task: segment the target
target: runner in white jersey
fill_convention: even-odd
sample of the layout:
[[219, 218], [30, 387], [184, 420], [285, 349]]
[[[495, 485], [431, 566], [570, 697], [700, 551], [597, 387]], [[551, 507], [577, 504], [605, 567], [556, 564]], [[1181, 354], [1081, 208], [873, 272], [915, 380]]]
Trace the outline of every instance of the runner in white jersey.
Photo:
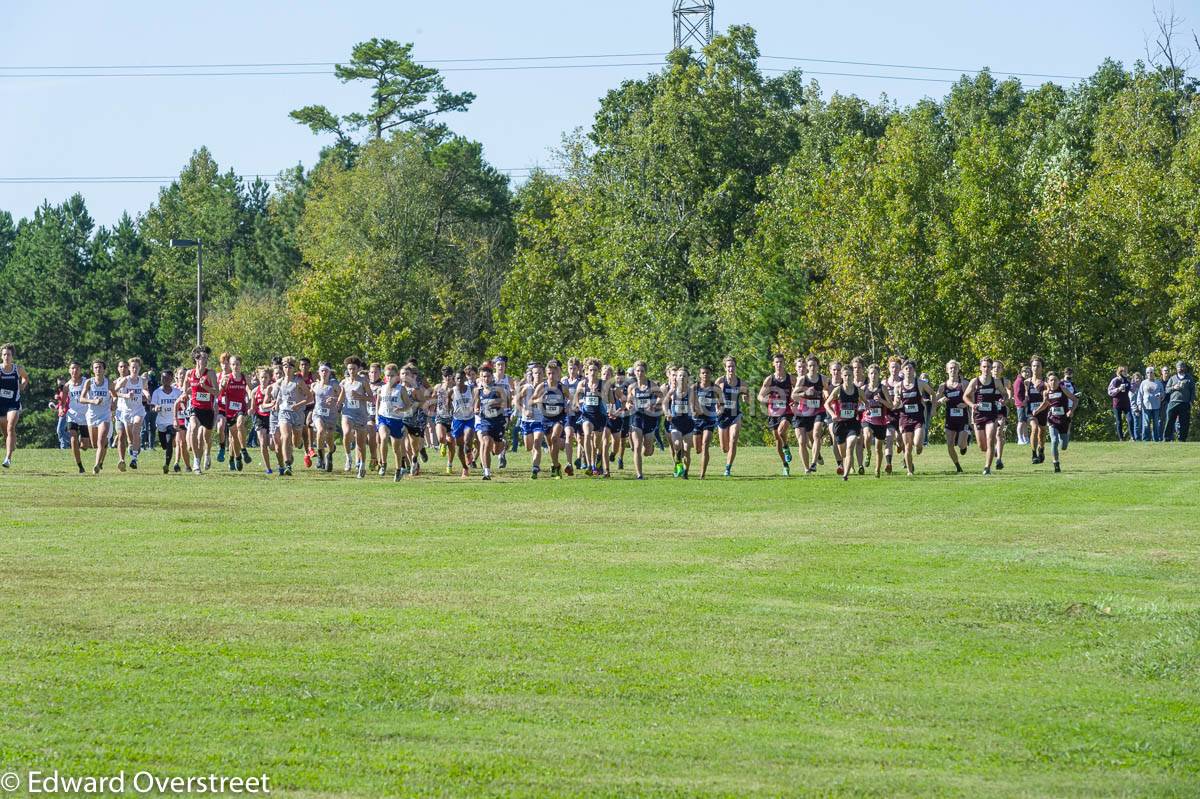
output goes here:
[[541, 363], [535, 362], [530, 364], [529, 380], [522, 383], [517, 392], [515, 400], [517, 409], [520, 415], [520, 432], [527, 450], [531, 455], [531, 478], [536, 480], [541, 470], [542, 444], [545, 437], [543, 411], [540, 402], [535, 401], [539, 390], [544, 384], [544, 371]]
[[281, 442], [282, 468], [279, 476], [293, 476], [293, 454], [295, 443], [295, 433], [304, 425], [308, 406], [314, 403], [313, 396], [305, 380], [297, 371], [297, 361], [293, 356], [283, 358], [282, 369], [282, 379], [274, 385], [274, 395], [279, 411], [278, 435]]
[[356, 356], [350, 356], [344, 360], [345, 375], [340, 384], [340, 399], [343, 439], [347, 453], [347, 471], [349, 470], [351, 454], [356, 458], [356, 473], [359, 480], [365, 477], [368, 453], [373, 463], [376, 455], [374, 438], [370, 434], [372, 409], [375, 399], [369, 380], [362, 370], [363, 362]]
[[584, 448], [582, 441], [582, 416], [574, 401], [579, 385], [583, 381], [581, 359], [572, 355], [567, 362], [567, 374], [562, 380], [568, 400], [568, 413], [563, 425], [565, 440], [565, 462], [564, 471], [567, 476], [573, 476], [575, 468], [581, 466], [582, 460], [578, 457], [573, 458], [573, 452], [581, 456]]
[[80, 401], [87, 405], [86, 418], [89, 429], [89, 436], [96, 446], [96, 454], [93, 473], [98, 475], [102, 468], [108, 448], [112, 417], [112, 412], [116, 399], [111, 382], [106, 374], [106, 362], [98, 358], [92, 365], [93, 375], [85, 381]]
[[340, 410], [340, 383], [334, 379], [332, 365], [327, 361], [320, 361], [318, 367], [317, 378], [309, 387], [314, 399], [311, 412], [314, 429], [314, 441], [317, 451], [317, 460], [316, 467], [318, 471], [332, 472], [334, 455], [336, 451], [334, 435]]
[[173, 383], [173, 374], [168, 370], [163, 370], [160, 376], [160, 386], [154, 390], [150, 400], [151, 405], [156, 411], [155, 423], [158, 440], [164, 454], [163, 475], [169, 472], [174, 452], [174, 445], [176, 437], [176, 424], [175, 407], [182, 393]]
[[149, 397], [146, 380], [141, 373], [142, 362], [139, 357], [129, 358], [127, 374], [115, 382], [114, 388], [117, 398], [117, 411], [125, 432], [118, 442], [119, 452], [118, 469], [123, 472], [126, 468], [126, 458], [127, 446], [130, 457], [129, 467], [136, 470], [142, 431], [142, 426], [146, 416], [145, 402]]
[[450, 433], [454, 448], [457, 449], [462, 477], [469, 477], [469, 467], [472, 443], [476, 436], [474, 423], [475, 391], [469, 381], [465, 370], [460, 370], [454, 374], [454, 383], [450, 393], [450, 402], [451, 422]]
[[82, 375], [82, 365], [76, 361], [72, 361], [69, 366], [69, 378], [64, 387], [68, 394], [68, 407], [67, 414], [71, 448], [79, 473], [83, 474], [85, 470], [82, 464], [81, 451], [90, 440], [89, 431], [86, 420], [86, 411], [88, 406], [81, 401], [83, 394], [85, 380]]

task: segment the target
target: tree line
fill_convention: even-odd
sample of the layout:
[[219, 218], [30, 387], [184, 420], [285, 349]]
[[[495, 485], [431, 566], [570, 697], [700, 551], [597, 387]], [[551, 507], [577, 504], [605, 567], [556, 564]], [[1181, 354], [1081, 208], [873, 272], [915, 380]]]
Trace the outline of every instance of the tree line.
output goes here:
[[[1090, 77], [1067, 89], [1051, 82], [1029, 89], [986, 72], [960, 77], [945, 97], [908, 106], [838, 94], [828, 97], [799, 70], [764, 76], [753, 29], [733, 26], [702, 52], [675, 51], [662, 70], [608, 91], [589, 129], [565, 135], [554, 170], [538, 171], [517, 188], [485, 160], [481, 145], [452, 132], [447, 115], [467, 108], [475, 96], [447, 92], [437, 71], [414, 63], [410, 45], [377, 39], [357, 45], [337, 77], [371, 84], [371, 107], [344, 116], [314, 104], [291, 115], [329, 140], [316, 165], [283, 170], [274, 184], [241, 181], [202, 146], [148, 209], [97, 228], [78, 194], [19, 221], [0, 211], [0, 339], [13, 340], [37, 384], [32, 405], [48, 397], [67, 360], [138, 355], [159, 366], [180, 362], [194, 335], [195, 252], [165, 247], [173, 236], [205, 240], [205, 342], [257, 364], [282, 351], [338, 360], [351, 353], [383, 361], [416, 358], [427, 370], [503, 351], [516, 361], [577, 353], [627, 365], [644, 358], [657, 374], [669, 363], [714, 364], [733, 353], [750, 380], [768, 372], [772, 353], [913, 358], [937, 382], [946, 360], [996, 356], [1015, 365], [1038, 353], [1053, 367], [1072, 366], [1085, 399], [1080, 426], [1101, 426], [1112, 368], [1198, 359], [1200, 342], [1200, 91], [1176, 64], [1103, 62]], [[51, 415], [35, 412], [25, 426], [49, 444]]]

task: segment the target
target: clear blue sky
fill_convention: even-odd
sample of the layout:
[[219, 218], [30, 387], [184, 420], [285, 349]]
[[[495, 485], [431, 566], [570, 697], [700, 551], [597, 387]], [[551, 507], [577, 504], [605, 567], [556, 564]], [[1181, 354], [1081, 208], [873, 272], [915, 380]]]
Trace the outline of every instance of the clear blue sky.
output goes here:
[[[76, 176], [155, 176], [176, 174], [194, 148], [207, 144], [221, 165], [243, 173], [271, 173], [296, 162], [312, 163], [322, 142], [288, 118], [289, 110], [319, 102], [341, 112], [366, 107], [362, 90], [343, 86], [330, 76], [83, 78], [12, 78], [9, 67], [344, 61], [354, 43], [375, 36], [415, 42], [417, 60], [496, 57], [665, 52], [671, 44], [671, 0], [621, 0], [600, 4], [556, 0], [519, 2], [271, 2], [214, 0], [195, 4], [136, 2], [6, 3], [0, 37], [0, 178]], [[1088, 75], [1106, 55], [1128, 63], [1142, 56], [1154, 19], [1150, 0], [1012, 0], [1008, 2], [867, 0], [843, 3], [752, 0], [716, 0], [716, 28], [743, 22], [757, 28], [762, 53], [769, 55], [1077, 75]], [[647, 66], [596, 69], [446, 73], [449, 89], [474, 91], [479, 97], [469, 112], [448, 118], [452, 128], [484, 143], [486, 157], [499, 168], [518, 168], [548, 163], [564, 132], [589, 124], [600, 96], [622, 79], [646, 73]], [[25, 217], [45, 198], [55, 203], [80, 190], [99, 224], [112, 224], [123, 210], [140, 213], [156, 198], [158, 185], [13, 185], [0, 182], [0, 208]], [[883, 93], [902, 104], [945, 93], [948, 83], [813, 75], [825, 89], [877, 99]], [[954, 77], [939, 73], [808, 63], [806, 70]], [[1188, 29], [1200, 27], [1200, 0], [1175, 0]]]

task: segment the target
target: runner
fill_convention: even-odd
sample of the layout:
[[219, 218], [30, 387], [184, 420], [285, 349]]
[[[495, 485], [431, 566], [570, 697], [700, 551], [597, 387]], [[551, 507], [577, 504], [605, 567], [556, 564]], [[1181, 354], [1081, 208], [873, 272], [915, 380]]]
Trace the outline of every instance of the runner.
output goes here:
[[[314, 402], [299, 410], [303, 416], [301, 424], [292, 428], [298, 435], [298, 440], [292, 444], [296, 446], [302, 446], [304, 454], [303, 460], [306, 468], [311, 468], [313, 464], [313, 459], [316, 454], [312, 433], [313, 427], [313, 421], [312, 416], [315, 404]], [[299, 367], [298, 376], [304, 383], [309, 389], [316, 378], [311, 369], [311, 361], [306, 357], [301, 357], [298, 362]]]
[[562, 381], [566, 391], [568, 412], [563, 424], [566, 442], [565, 451], [565, 465], [564, 470], [567, 476], [572, 476], [575, 468], [580, 467], [580, 459], [572, 457], [575, 449], [575, 455], [583, 453], [582, 436], [582, 418], [578, 407], [574, 401], [578, 387], [582, 381], [582, 365], [579, 357], [571, 356], [568, 360], [568, 374]]
[[777, 453], [782, 465], [783, 475], [787, 477], [790, 473], [789, 466], [792, 458], [788, 445], [790, 429], [790, 417], [788, 413], [793, 389], [793, 377], [785, 371], [785, 357], [781, 354], [776, 354], [773, 358], [773, 373], [764, 378], [757, 396], [758, 401], [766, 405], [768, 428], [773, 433]]
[[998, 412], [996, 423], [998, 427], [997, 440], [996, 468], [1001, 471], [1004, 467], [1003, 458], [1006, 441], [1006, 432], [1008, 420], [1008, 408], [1007, 404], [1011, 397], [1011, 382], [1004, 375], [1004, 363], [998, 359], [994, 359], [992, 363], [992, 377], [999, 392], [998, 403]]
[[662, 397], [660, 389], [649, 379], [646, 362], [640, 360], [634, 363], [633, 372], [634, 379], [627, 389], [627, 405], [633, 409], [631, 432], [636, 479], [644, 480], [644, 458], [654, 454], [654, 432], [658, 427], [661, 410]]
[[[250, 405], [250, 394], [248, 380], [241, 367], [241, 357], [236, 355], [228, 358], [227, 364], [228, 370], [220, 379], [218, 398], [218, 407], [223, 409], [223, 427], [225, 431], [226, 447], [230, 454], [229, 463], [229, 471], [242, 471], [248, 459], [248, 451], [246, 447], [246, 421]], [[218, 452], [218, 461], [222, 461], [223, 453]]]
[[[109, 445], [109, 449], [115, 448], [122, 443], [122, 439], [126, 436], [122, 416], [114, 410], [110, 423], [111, 429]], [[119, 360], [117, 366], [117, 378], [113, 379], [114, 384], [128, 375], [128, 363], [124, 360]]]
[[271, 404], [268, 399], [272, 380], [271, 372], [268, 366], [258, 366], [257, 371], [257, 384], [252, 394], [252, 409], [255, 427], [263, 460], [264, 472], [267, 476], [273, 474], [271, 466], [271, 454], [273, 434], [271, 430], [272, 422]]
[[405, 443], [406, 463], [400, 465], [406, 466], [413, 476], [419, 475], [421, 468], [420, 456], [424, 449], [424, 428], [423, 409], [426, 399], [426, 393], [416, 367], [410, 361], [401, 370], [401, 382], [404, 386], [406, 402], [401, 415], [407, 435]]
[[586, 376], [577, 387], [573, 402], [578, 407], [582, 428], [584, 467], [591, 476], [608, 476], [609, 468], [608, 454], [603, 438], [612, 404], [612, 385], [603, 381], [601, 377], [601, 365], [598, 359], [590, 358], [586, 365]]
[[[893, 402], [888, 421], [889, 431], [886, 443], [885, 472], [891, 475], [893, 466], [893, 453], [896, 442], [900, 434], [900, 406]], [[903, 382], [902, 369], [903, 359], [896, 355], [891, 355], [887, 361], [888, 374], [883, 378], [883, 384], [892, 391], [893, 398], [896, 389]]]
[[965, 455], [968, 447], [967, 434], [967, 407], [964, 401], [965, 385], [961, 376], [961, 368], [957, 360], [950, 360], [946, 365], [947, 379], [939, 385], [934, 396], [934, 402], [946, 407], [945, 434], [947, 451], [959, 474], [963, 471], [958, 455]]
[[[479, 371], [481, 384], [476, 396], [476, 416], [479, 420], [478, 433], [483, 466], [483, 481], [491, 480], [491, 459], [493, 454], [499, 454], [503, 459], [503, 452], [507, 445], [505, 438], [505, 421], [510, 410], [510, 395], [505, 389], [495, 384], [495, 370], [490, 366], [485, 364]], [[598, 379], [599, 363], [594, 361], [596, 379]], [[590, 363], [589, 372], [593, 371]]]
[[1040, 406], [1045, 397], [1044, 361], [1036, 355], [1031, 358], [1029, 366], [1030, 377], [1023, 381], [1026, 398], [1025, 412], [1028, 417], [1029, 441], [1031, 448], [1031, 464], [1036, 465], [1044, 462], [1044, 456], [1046, 433], [1046, 416], [1033, 415], [1032, 410]]
[[341, 384], [334, 379], [332, 365], [327, 361], [321, 361], [318, 367], [317, 378], [310, 387], [313, 397], [312, 410], [315, 444], [318, 452], [317, 471], [332, 472], [334, 456], [336, 452], [335, 433], [337, 427], [336, 420], [340, 411], [341, 393]]
[[129, 467], [136, 470], [143, 424], [146, 415], [145, 402], [149, 397], [149, 392], [141, 372], [142, 362], [139, 357], [132, 357], [128, 362], [126, 375], [115, 382], [113, 389], [117, 397], [117, 413], [123, 433], [118, 439], [118, 470], [122, 472], [126, 471], [126, 454], [128, 449], [130, 457]]
[[1040, 423], [1049, 427], [1049, 436], [1051, 441], [1054, 472], [1061, 472], [1060, 451], [1065, 452], [1069, 446], [1071, 420], [1078, 403], [1075, 394], [1061, 382], [1055, 373], [1051, 372], [1046, 377], [1043, 397], [1037, 406], [1032, 406], [1031, 416], [1041, 416]]
[[64, 387], [68, 395], [67, 417], [71, 448], [80, 475], [86, 472], [82, 464], [81, 450], [87, 447], [90, 440], [89, 431], [86, 420], [87, 404], [82, 402], [85, 380], [82, 375], [82, 365], [77, 361], [72, 361], [69, 365], [69, 378]]
[[5, 458], [0, 464], [4, 468], [9, 468], [15, 447], [17, 425], [21, 409], [21, 394], [28, 391], [29, 381], [28, 376], [24, 368], [15, 363], [15, 344], [7, 343], [0, 347], [0, 418], [3, 422], [6, 444]]
[[997, 422], [1001, 393], [994, 380], [991, 373], [992, 362], [990, 358], [985, 357], [980, 360], [980, 374], [971, 380], [963, 397], [964, 401], [971, 408], [973, 424], [976, 430], [976, 437], [981, 450], [985, 453], [986, 460], [983, 475], [992, 475], [992, 467], [996, 460], [998, 448], [997, 436], [1001, 428]]
[[749, 387], [736, 374], [736, 361], [732, 355], [726, 355], [723, 361], [724, 373], [716, 382], [723, 392], [724, 406], [718, 420], [718, 435], [721, 448], [725, 456], [724, 477], [730, 477], [736, 456], [742, 422], [742, 402], [748, 402]]
[[[507, 456], [508, 444], [504, 435], [506, 431], [514, 410], [511, 403], [515, 388], [513, 380], [506, 370], [507, 366], [507, 358], [503, 355], [496, 355], [493, 360], [493, 385], [504, 392], [508, 402], [503, 419], [504, 428], [501, 432], [499, 440], [504, 446], [499, 450], [499, 468], [504, 470], [507, 466]], [[516, 452], [517, 444], [515, 437], [512, 443], [512, 450]]]
[[1032, 371], [1029, 365], [1021, 366], [1019, 375], [1013, 380], [1013, 401], [1016, 408], [1017, 418], [1016, 438], [1019, 445], [1030, 445], [1031, 432], [1029, 415], [1033, 405], [1028, 402], [1028, 383], [1032, 377]]
[[86, 412], [86, 421], [89, 428], [89, 437], [95, 443], [96, 453], [93, 474], [98, 475], [102, 469], [108, 447], [113, 409], [116, 403], [116, 397], [111, 382], [106, 375], [106, 364], [104, 360], [98, 359], [92, 363], [93, 376], [85, 381], [80, 401], [89, 406]]
[[454, 384], [450, 396], [451, 412], [452, 416], [450, 432], [461, 464], [461, 476], [465, 478], [469, 477], [469, 464], [471, 460], [471, 443], [475, 436], [475, 389], [469, 381], [466, 370], [459, 370], [454, 377]]
[[718, 415], [724, 411], [724, 390], [712, 381], [712, 369], [707, 366], [700, 366], [699, 379], [694, 389], [693, 416], [693, 447], [700, 455], [701, 466], [700, 479], [705, 479], [709, 461], [709, 451], [713, 433], [717, 426]]
[[433, 414], [436, 442], [439, 446], [439, 452], [446, 460], [445, 474], [450, 475], [453, 471], [453, 463], [457, 448], [451, 432], [453, 419], [452, 408], [452, 397], [455, 384], [455, 371], [449, 366], [443, 366], [441, 373], [442, 379], [432, 390]]
[[163, 474], [168, 474], [173, 460], [176, 435], [176, 414], [175, 407], [182, 393], [180, 389], [174, 386], [174, 377], [170, 371], [164, 369], [160, 376], [160, 384], [151, 395], [150, 404], [156, 411], [155, 424], [158, 441], [164, 453]]
[[189, 394], [190, 414], [188, 426], [188, 443], [192, 456], [192, 471], [197, 475], [201, 474], [201, 452], [204, 456], [204, 468], [210, 468], [209, 454], [215, 414], [215, 396], [218, 390], [215, 373], [206, 366], [210, 352], [209, 347], [197, 347], [191, 352], [195, 367], [187, 373], [187, 383], [184, 389]]
[[668, 430], [675, 462], [674, 476], [687, 480], [691, 462], [691, 447], [694, 430], [694, 398], [686, 367], [679, 366], [672, 369], [670, 382], [664, 396], [664, 402], [668, 415]]
[[315, 405], [315, 399], [304, 376], [297, 371], [297, 360], [290, 355], [282, 359], [280, 379], [273, 385], [273, 397], [278, 409], [277, 452], [281, 465], [279, 476], [293, 476], [294, 450], [297, 438], [296, 433], [304, 426], [308, 408]]
[[552, 463], [551, 474], [554, 479], [561, 479], [563, 471], [560, 456], [565, 444], [565, 422], [568, 417], [570, 396], [562, 378], [561, 366], [558, 360], [552, 359], [547, 362], [547, 372], [545, 380], [537, 384], [532, 401], [541, 409], [543, 421], [544, 437], [547, 442]]
[[[851, 359], [851, 373], [852, 382], [862, 393], [867, 385], [867, 378], [864, 359], [860, 356], [856, 356]], [[866, 466], [870, 465], [870, 454], [865, 445], [865, 435], [861, 434], [856, 438], [855, 452], [860, 474], [864, 472]], [[864, 455], [866, 460], [864, 464]]]
[[230, 373], [230, 353], [222, 351], [218, 357], [218, 367], [216, 371], [216, 381], [218, 388], [215, 410], [215, 428], [219, 445], [218, 449], [217, 462], [225, 462], [228, 439], [228, 424], [229, 420], [227, 402], [223, 394], [222, 389]]
[[806, 359], [795, 359], [799, 376], [791, 395], [794, 410], [793, 425], [797, 441], [800, 448], [802, 462], [806, 474], [814, 474], [817, 470], [817, 456], [820, 446], [821, 423], [820, 418], [823, 411], [823, 401], [826, 391], [826, 382], [819, 370], [819, 359], [811, 355]]
[[541, 403], [538, 400], [543, 392], [545, 377], [542, 364], [534, 362], [529, 365], [529, 379], [519, 386], [515, 400], [520, 422], [520, 433], [526, 449], [531, 455], [531, 479], [537, 479], [541, 469], [542, 445], [545, 438], [545, 420]]
[[890, 421], [892, 406], [892, 390], [880, 380], [880, 367], [876, 364], [870, 364], [867, 368], [867, 379], [866, 386], [862, 391], [864, 407], [863, 420], [866, 424], [865, 434], [868, 449], [873, 445], [875, 452], [875, 476], [879, 479], [884, 462], [884, 450], [885, 444], [891, 434]]
[[[853, 381], [853, 376], [850, 370], [840, 371], [841, 380], [839, 384], [831, 388], [824, 398], [824, 404], [833, 417], [832, 432], [835, 450], [840, 447], [842, 458], [838, 471], [844, 481], [848, 481], [852, 469], [855, 452], [855, 444], [863, 432], [859, 406], [863, 404], [863, 393]], [[864, 468], [861, 464], [857, 470], [860, 475], [864, 473]]]
[[910, 360], [904, 363], [901, 384], [894, 392], [894, 399], [900, 410], [900, 427], [903, 443], [906, 474], [911, 477], [915, 474], [914, 453], [919, 456], [923, 450], [922, 444], [925, 421], [925, 413], [922, 403], [922, 398], [932, 393], [927, 382], [921, 381], [917, 375], [915, 363]]
[[175, 463], [173, 467], [173, 472], [178, 473], [187, 468], [190, 461], [188, 442], [188, 425], [190, 418], [190, 398], [186, 389], [188, 370], [182, 366], [176, 368], [174, 384], [182, 393], [176, 402], [174, 411], [175, 431]]

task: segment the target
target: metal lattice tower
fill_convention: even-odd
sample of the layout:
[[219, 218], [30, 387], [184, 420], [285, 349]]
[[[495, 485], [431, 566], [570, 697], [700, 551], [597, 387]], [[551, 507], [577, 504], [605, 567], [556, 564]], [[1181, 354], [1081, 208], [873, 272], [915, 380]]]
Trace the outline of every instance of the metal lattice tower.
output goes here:
[[714, 0], [673, 0], [674, 33], [674, 49], [693, 45], [700, 51], [713, 40], [713, 29]]

